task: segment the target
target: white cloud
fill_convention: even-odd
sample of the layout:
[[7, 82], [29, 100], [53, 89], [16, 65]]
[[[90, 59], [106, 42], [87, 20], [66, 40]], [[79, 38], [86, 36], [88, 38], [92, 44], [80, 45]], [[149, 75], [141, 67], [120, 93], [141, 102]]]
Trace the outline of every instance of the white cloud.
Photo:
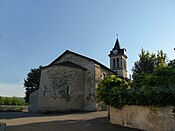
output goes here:
[[24, 89], [22, 84], [12, 84], [4, 83], [0, 83], [0, 96], [9, 96], [24, 97], [25, 95], [25, 87]]

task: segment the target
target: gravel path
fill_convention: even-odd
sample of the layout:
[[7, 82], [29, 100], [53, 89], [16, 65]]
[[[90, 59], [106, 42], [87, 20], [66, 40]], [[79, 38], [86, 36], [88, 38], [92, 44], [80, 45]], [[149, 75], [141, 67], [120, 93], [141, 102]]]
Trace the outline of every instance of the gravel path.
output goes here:
[[79, 113], [65, 114], [61, 113], [57, 114], [49, 114], [51, 115], [45, 114], [36, 114], [17, 112], [0, 112], [0, 122], [5, 122], [7, 125], [6, 131], [138, 131], [135, 129], [126, 128], [124, 127], [110, 124], [107, 119], [107, 112], [102, 111], [104, 112], [97, 112]]

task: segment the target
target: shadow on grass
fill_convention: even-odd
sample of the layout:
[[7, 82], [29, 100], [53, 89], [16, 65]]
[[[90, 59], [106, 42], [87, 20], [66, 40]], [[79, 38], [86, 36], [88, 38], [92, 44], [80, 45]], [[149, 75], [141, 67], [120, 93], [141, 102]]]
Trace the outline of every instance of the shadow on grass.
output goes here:
[[113, 124], [108, 123], [106, 117], [102, 117], [104, 118], [98, 118], [87, 120], [63, 120], [57, 121], [45, 122], [33, 123], [21, 125], [9, 126], [7, 126], [7, 131], [140, 131], [137, 129], [133, 129], [120, 126], [116, 125], [111, 125]]

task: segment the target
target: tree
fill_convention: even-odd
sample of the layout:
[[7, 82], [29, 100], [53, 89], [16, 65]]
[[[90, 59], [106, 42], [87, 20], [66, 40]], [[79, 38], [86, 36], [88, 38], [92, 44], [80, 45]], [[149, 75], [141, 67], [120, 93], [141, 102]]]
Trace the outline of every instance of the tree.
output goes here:
[[175, 69], [173, 67], [168, 66], [164, 67], [156, 67], [153, 72], [154, 73], [150, 74], [141, 81], [146, 81], [142, 87], [143, 92], [145, 97], [148, 102], [149, 105], [156, 105], [154, 104], [161, 105], [174, 105], [175, 97], [175, 78], [174, 80], [175, 74]]
[[142, 47], [141, 52], [139, 55], [140, 60], [139, 60], [134, 63], [134, 67], [132, 68], [133, 74], [141, 74], [142, 72], [145, 73], [149, 73], [153, 72], [155, 60], [155, 54], [150, 54], [147, 50], [147, 53]]
[[142, 47], [140, 55], [139, 56], [140, 59], [134, 63], [134, 67], [132, 69], [133, 73], [133, 77], [134, 83], [135, 84], [137, 85], [135, 87], [139, 88], [142, 84], [143, 85], [145, 81], [140, 81], [143, 80], [142, 78], [146, 77], [144, 76], [152, 73], [153, 73], [153, 70], [157, 67], [165, 67], [166, 65], [166, 61], [165, 61], [167, 57], [165, 53], [164, 54], [162, 50], [161, 50], [156, 53], [158, 54], [152, 53], [147, 52], [149, 51], [145, 51]]
[[137, 73], [141, 74], [139, 73], [145, 73], [149, 74], [152, 73], [154, 68], [157, 67], [164, 67], [166, 66], [166, 62], [165, 61], [167, 57], [168, 56], [164, 53], [163, 52], [162, 50], [158, 51], [157, 55], [154, 53], [150, 53], [147, 51], [145, 51], [142, 47], [141, 52], [139, 55], [139, 57], [140, 59], [134, 63], [134, 67], [132, 68], [133, 74]]
[[168, 64], [168, 66], [175, 67], [175, 59], [173, 60], [171, 60]]
[[33, 91], [38, 89], [39, 88], [40, 80], [42, 66], [39, 66], [39, 68], [35, 68], [30, 70], [31, 71], [27, 74], [27, 78], [25, 79], [24, 80], [24, 86], [26, 90], [26, 97], [25, 98], [26, 102], [29, 102], [29, 99], [30, 95]]
[[97, 90], [97, 98], [98, 100], [103, 102], [108, 105], [111, 105], [116, 107], [120, 107], [127, 103], [129, 99], [128, 95], [128, 91], [130, 87], [129, 85], [131, 85], [124, 79], [122, 79], [114, 75], [110, 75], [112, 76], [105, 77], [99, 84]]
[[155, 63], [155, 67], [165, 67], [167, 65], [166, 62], [167, 55], [164, 53], [163, 54], [163, 50], [159, 50], [161, 51], [158, 51], [157, 56], [155, 60], [156, 60]]

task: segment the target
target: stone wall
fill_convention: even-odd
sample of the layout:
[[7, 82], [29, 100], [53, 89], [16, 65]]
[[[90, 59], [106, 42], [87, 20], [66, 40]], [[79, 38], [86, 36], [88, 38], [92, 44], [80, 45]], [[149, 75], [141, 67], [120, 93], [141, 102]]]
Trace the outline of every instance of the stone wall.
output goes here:
[[85, 82], [84, 84], [85, 79], [85, 75], [86, 71], [84, 69], [62, 65], [54, 65], [47, 68], [46, 68], [42, 71], [40, 83], [38, 102], [38, 106], [37, 108], [38, 112], [46, 113], [47, 112], [53, 112], [70, 111], [74, 110], [75, 111], [84, 110], [85, 106], [84, 100]]
[[117, 109], [113, 107], [110, 106], [109, 112], [110, 114], [110, 121], [112, 124], [116, 124], [133, 128], [136, 128], [151, 131], [174, 131], [175, 129], [175, 118], [173, 112], [173, 106], [161, 107], [160, 108], [154, 107], [149, 107], [137, 106], [131, 105], [133, 106], [125, 106], [121, 109]]
[[[98, 85], [101, 81], [102, 80], [107, 76], [109, 76], [113, 74], [112, 72], [106, 69], [105, 69], [99, 65], [95, 64], [95, 73], [96, 87], [95, 87], [97, 90]], [[102, 102], [96, 100], [96, 110], [99, 111], [103, 110], [107, 110], [107, 106]], [[95, 89], [95, 93], [96, 95], [96, 91]]]
[[38, 98], [39, 91], [37, 90], [33, 92], [30, 94], [29, 102], [28, 111], [31, 112], [37, 112]]
[[[99, 65], [95, 64], [95, 77], [96, 85], [98, 85], [100, 81], [101, 83], [101, 79], [102, 80], [107, 76], [109, 76], [113, 74], [112, 71], [110, 71], [104, 68]], [[97, 87], [98, 86], [96, 86], [96, 87]]]
[[59, 63], [69, 61], [74, 63], [80, 66], [85, 68], [86, 69], [87, 69], [85, 76], [85, 98], [84, 96], [85, 104], [85, 111], [94, 111], [96, 110], [95, 93], [95, 83], [96, 85], [95, 76], [95, 66], [94, 62], [88, 59], [83, 57], [69, 52], [70, 53], [68, 53], [63, 56], [57, 61], [54, 63]]

